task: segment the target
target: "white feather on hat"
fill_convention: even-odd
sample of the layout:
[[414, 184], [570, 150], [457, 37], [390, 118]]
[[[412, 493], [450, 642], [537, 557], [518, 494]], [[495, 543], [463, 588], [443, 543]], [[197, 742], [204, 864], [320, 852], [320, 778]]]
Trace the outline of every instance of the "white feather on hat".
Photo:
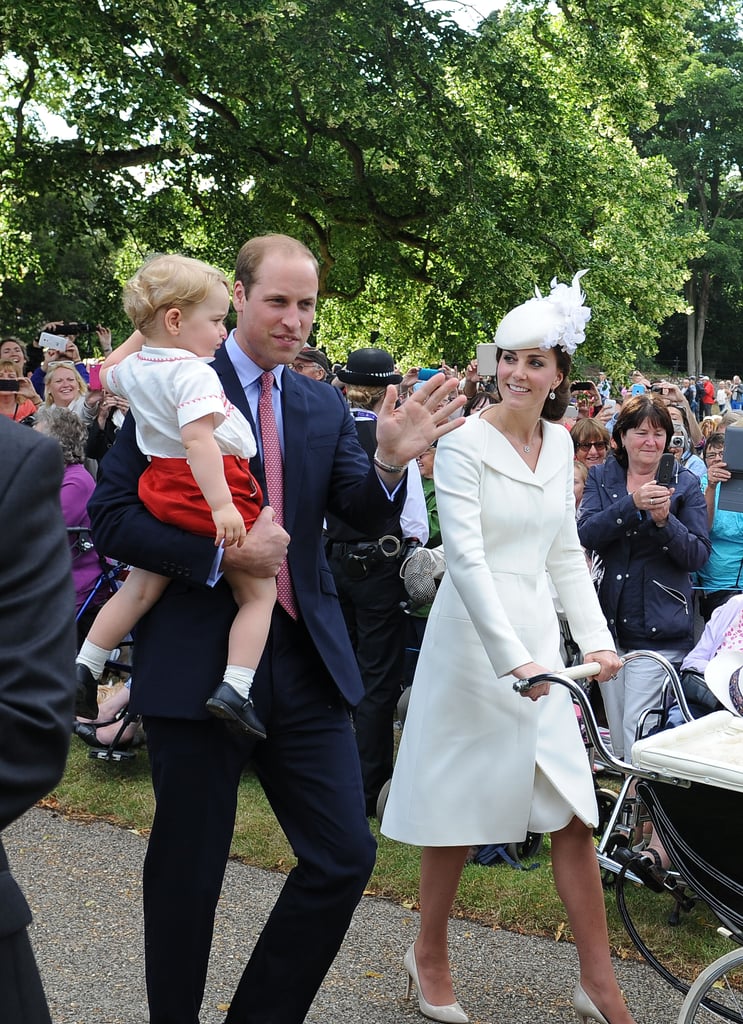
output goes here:
[[550, 283], [551, 293], [544, 297], [536, 287], [534, 297], [516, 307], [506, 314], [497, 328], [494, 341], [499, 348], [510, 351], [537, 348], [548, 349], [557, 345], [571, 356], [585, 339], [585, 325], [591, 317], [591, 309], [583, 305], [585, 295], [580, 287], [580, 280], [587, 270], [580, 270], [574, 277], [570, 285], [558, 282], [554, 277]]

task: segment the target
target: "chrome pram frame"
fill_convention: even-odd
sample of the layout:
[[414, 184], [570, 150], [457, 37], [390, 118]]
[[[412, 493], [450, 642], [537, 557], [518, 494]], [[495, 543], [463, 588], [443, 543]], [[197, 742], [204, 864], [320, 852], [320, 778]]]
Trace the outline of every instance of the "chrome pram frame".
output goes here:
[[[676, 1024], [697, 1024], [725, 1020], [743, 1023], [743, 794], [714, 784], [640, 768], [617, 759], [604, 742], [585, 689], [567, 675], [556, 672], [538, 676], [514, 686], [519, 692], [540, 681], [565, 685], [580, 710], [591, 750], [612, 770], [624, 778], [614, 809], [597, 845], [597, 859], [602, 870], [616, 874], [616, 898], [622, 919], [634, 944], [647, 962], [673, 987], [686, 995]], [[617, 846], [631, 847], [631, 840], [638, 824], [640, 807], [644, 807], [661, 843], [668, 852], [676, 870], [662, 873], [665, 888], [684, 910], [697, 899], [704, 902], [720, 922], [719, 932], [738, 943], [738, 947], [718, 958], [689, 985], [677, 978], [652, 954], [633, 925], [624, 900], [624, 880], [642, 881], [631, 872], [632, 862], [616, 860]], [[624, 661], [650, 656], [666, 671], [667, 683], [687, 722], [693, 721], [676, 670], [663, 656], [651, 651], [637, 651], [625, 656]], [[711, 821], [734, 822], [738, 840], [724, 844], [717, 842], [718, 831]], [[702, 836], [712, 834], [714, 849], [702, 850]], [[693, 812], [701, 803], [704, 821], [695, 821]], [[660, 714], [662, 709], [649, 709], [642, 718]], [[638, 725], [638, 734], [642, 736], [645, 720]], [[720, 855], [716, 864], [711, 858]]]

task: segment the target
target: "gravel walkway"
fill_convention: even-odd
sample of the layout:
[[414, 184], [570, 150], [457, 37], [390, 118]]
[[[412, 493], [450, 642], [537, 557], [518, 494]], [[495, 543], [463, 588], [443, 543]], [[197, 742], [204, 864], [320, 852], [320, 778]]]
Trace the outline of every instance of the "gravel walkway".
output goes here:
[[[147, 841], [133, 832], [98, 822], [73, 821], [36, 807], [3, 834], [12, 868], [35, 914], [31, 935], [50, 1003], [54, 1024], [147, 1024], [143, 970], [141, 905], [141, 869]], [[576, 1018], [569, 1000], [577, 973], [575, 951], [571, 945], [504, 932], [460, 920], [451, 922], [451, 944], [458, 995], [474, 1024], [574, 1024]], [[404, 1003], [403, 952], [416, 933], [417, 914], [386, 900], [364, 897], [338, 957], [309, 1013], [307, 1024], [421, 1024], [416, 1002]], [[200, 1024], [220, 1024], [259, 928], [271, 908], [283, 881], [281, 876], [230, 861], [218, 910], [211, 965]], [[620, 960], [616, 971], [639, 1024], [673, 1024], [682, 1001], [645, 964]]]

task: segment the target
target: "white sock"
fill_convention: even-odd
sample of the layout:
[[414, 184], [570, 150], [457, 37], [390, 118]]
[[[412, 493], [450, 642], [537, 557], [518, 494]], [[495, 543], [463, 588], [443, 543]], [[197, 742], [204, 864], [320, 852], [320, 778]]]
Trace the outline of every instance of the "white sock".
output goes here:
[[256, 670], [228, 664], [224, 674], [223, 681], [227, 683], [242, 697], [246, 700], [250, 698], [251, 687], [255, 672]]
[[106, 662], [111, 656], [114, 650], [105, 650], [92, 643], [86, 639], [81, 646], [80, 650], [76, 658], [76, 663], [86, 665], [95, 679], [100, 679], [105, 667]]

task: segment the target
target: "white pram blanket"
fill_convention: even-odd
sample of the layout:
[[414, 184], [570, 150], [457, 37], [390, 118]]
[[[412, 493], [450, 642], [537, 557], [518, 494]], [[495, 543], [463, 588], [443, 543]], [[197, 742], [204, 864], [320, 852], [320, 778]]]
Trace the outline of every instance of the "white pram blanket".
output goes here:
[[723, 710], [674, 728], [638, 741], [632, 746], [632, 765], [643, 770], [657, 772], [661, 777], [678, 778], [743, 792], [743, 718]]

